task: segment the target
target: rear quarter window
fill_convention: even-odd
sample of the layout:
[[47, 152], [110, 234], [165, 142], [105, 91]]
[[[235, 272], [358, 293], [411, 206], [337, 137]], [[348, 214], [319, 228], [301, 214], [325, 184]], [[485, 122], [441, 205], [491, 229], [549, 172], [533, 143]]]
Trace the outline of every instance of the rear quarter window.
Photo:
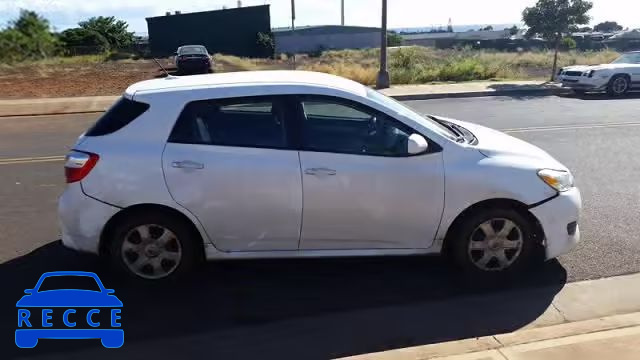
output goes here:
[[102, 115], [92, 127], [86, 132], [85, 136], [101, 136], [113, 133], [124, 127], [133, 121], [149, 109], [150, 105], [145, 103], [135, 101], [122, 97], [106, 112]]

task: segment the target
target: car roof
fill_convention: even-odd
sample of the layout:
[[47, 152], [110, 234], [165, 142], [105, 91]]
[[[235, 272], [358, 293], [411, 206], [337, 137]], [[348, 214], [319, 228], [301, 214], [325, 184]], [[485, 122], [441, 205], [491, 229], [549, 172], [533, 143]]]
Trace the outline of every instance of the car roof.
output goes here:
[[222, 73], [186, 76], [171, 76], [159, 79], [147, 80], [133, 84], [124, 92], [131, 97], [138, 92], [174, 92], [205, 88], [213, 88], [231, 85], [257, 86], [262, 85], [302, 85], [329, 88], [345, 91], [360, 96], [366, 96], [366, 87], [354, 81], [324, 73], [305, 71], [283, 70], [274, 71], [253, 71]]
[[205, 46], [201, 45], [183, 45], [177, 48], [180, 49], [188, 47], [195, 47], [206, 48]]

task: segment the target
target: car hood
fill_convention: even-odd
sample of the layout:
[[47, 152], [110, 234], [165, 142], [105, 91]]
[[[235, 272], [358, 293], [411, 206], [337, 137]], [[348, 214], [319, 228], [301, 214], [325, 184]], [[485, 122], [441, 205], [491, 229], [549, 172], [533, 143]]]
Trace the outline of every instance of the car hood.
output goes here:
[[568, 171], [568, 169], [546, 152], [534, 145], [504, 133], [490, 128], [475, 124], [458, 120], [440, 117], [437, 118], [456, 124], [472, 132], [479, 142], [471, 147], [476, 149], [486, 157], [516, 157], [522, 159], [533, 166], [540, 168], [548, 168], [556, 170], [564, 170]]
[[94, 291], [80, 290], [54, 290], [35, 293], [23, 296], [16, 304], [17, 307], [123, 307], [122, 303], [116, 296]]
[[602, 64], [598, 65], [580, 65], [563, 67], [562, 70], [565, 71], [576, 71], [585, 72], [593, 70], [609, 70], [622, 69], [632, 67], [640, 67], [639, 65], [633, 64]]

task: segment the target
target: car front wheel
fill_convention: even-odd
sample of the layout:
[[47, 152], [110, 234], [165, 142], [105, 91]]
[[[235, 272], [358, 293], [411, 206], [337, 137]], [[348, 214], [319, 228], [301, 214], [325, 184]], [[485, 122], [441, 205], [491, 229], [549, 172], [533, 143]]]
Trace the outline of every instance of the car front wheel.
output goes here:
[[468, 274], [486, 277], [490, 277], [499, 274], [518, 272], [527, 266], [531, 261], [534, 255], [536, 246], [534, 234], [534, 227], [530, 220], [515, 209], [483, 209], [472, 214], [462, 221], [455, 233], [451, 250], [455, 262]]
[[621, 96], [626, 94], [630, 89], [631, 84], [630, 83], [630, 79], [625, 75], [615, 75], [611, 80], [607, 88], [607, 93], [611, 96]]

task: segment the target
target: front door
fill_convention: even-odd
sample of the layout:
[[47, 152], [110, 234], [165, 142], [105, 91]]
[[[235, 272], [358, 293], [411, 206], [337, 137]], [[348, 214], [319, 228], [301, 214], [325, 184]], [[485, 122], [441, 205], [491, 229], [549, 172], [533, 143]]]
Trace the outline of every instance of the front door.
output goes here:
[[303, 174], [303, 195], [304, 201], [303, 222], [300, 248], [304, 250], [317, 249], [402, 249], [427, 248], [432, 244], [440, 222], [444, 203], [444, 175], [442, 154], [438, 151], [414, 156], [409, 155], [407, 149], [408, 137], [415, 131], [386, 115], [357, 103], [330, 97], [306, 96], [300, 98], [303, 113], [302, 120], [300, 160]]
[[208, 235], [219, 250], [228, 251], [298, 250], [302, 210], [302, 188], [298, 152], [290, 149], [286, 130], [287, 112], [284, 98], [275, 97], [252, 97], [226, 100], [196, 101], [187, 105], [181, 115], [163, 154], [163, 166], [168, 187], [174, 200], [193, 213], [203, 225]]

